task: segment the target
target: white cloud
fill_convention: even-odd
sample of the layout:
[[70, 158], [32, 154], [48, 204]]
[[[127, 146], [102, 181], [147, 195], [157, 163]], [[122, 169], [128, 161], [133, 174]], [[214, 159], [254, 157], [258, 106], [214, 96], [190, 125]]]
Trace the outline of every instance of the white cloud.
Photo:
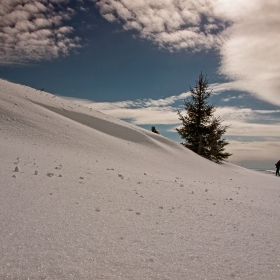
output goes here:
[[168, 105], [173, 105], [176, 101], [185, 99], [191, 95], [191, 93], [189, 92], [185, 92], [179, 95], [174, 95], [166, 98], [156, 99], [145, 99], [141, 100], [139, 99], [135, 101], [129, 101], [131, 100], [116, 102], [93, 102], [89, 100], [83, 99], [79, 99], [67, 97], [66, 98], [74, 101], [87, 107], [91, 107], [96, 110], [101, 110], [99, 111], [106, 110], [120, 108], [142, 108], [155, 107], [153, 108], [162, 107], [168, 107]]
[[49, 60], [57, 57], [60, 55], [67, 55], [72, 50], [80, 47], [78, 38], [71, 38], [70, 34], [74, 31], [72, 27], [64, 25], [64, 21], [69, 19], [73, 15], [74, 11], [68, 8], [57, 12], [54, 5], [58, 5], [67, 4], [69, 0], [52, 0], [48, 1], [44, 0], [39, 1], [27, 0], [2, 0], [0, 3], [0, 64], [19, 64], [31, 61]]
[[236, 99], [240, 99], [244, 98], [244, 94], [238, 94], [240, 95], [236, 95], [228, 98], [225, 98], [221, 99], [225, 102], [230, 102], [228, 101]]
[[[104, 18], [111, 22], [118, 21], [122, 23], [125, 30], [135, 29], [140, 32], [140, 36], [153, 41], [161, 47], [167, 48], [171, 50], [183, 48], [197, 50], [204, 48], [208, 49], [212, 47], [220, 46], [222, 42], [221, 38], [216, 34], [225, 28], [225, 22], [217, 19], [213, 12], [213, 5], [211, 1], [205, 0], [176, 1], [174, 0], [147, 0], [137, 1], [125, 0], [121, 1], [111, 0], [100, 0], [95, 2]], [[215, 35], [211, 34], [211, 30], [215, 30]]]

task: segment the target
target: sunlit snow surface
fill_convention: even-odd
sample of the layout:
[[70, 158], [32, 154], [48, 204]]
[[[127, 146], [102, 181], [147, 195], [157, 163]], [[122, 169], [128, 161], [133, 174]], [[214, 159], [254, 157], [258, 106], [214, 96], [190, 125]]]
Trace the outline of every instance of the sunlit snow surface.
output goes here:
[[200, 157], [176, 143], [161, 136], [45, 92], [0, 80], [0, 185], [1, 189], [0, 202], [0, 279], [196, 279], [280, 279], [280, 178], [228, 164], [218, 165]]

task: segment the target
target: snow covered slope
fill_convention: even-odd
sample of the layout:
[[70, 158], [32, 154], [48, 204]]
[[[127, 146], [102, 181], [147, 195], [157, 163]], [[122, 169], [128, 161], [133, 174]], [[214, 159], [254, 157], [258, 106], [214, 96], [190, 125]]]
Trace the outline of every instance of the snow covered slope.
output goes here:
[[280, 279], [280, 180], [272, 175], [262, 174], [229, 164], [218, 165], [200, 157], [176, 143], [159, 135], [45, 92], [0, 80], [0, 186], [1, 190], [0, 203], [1, 218], [0, 227], [0, 279], [240, 279]]

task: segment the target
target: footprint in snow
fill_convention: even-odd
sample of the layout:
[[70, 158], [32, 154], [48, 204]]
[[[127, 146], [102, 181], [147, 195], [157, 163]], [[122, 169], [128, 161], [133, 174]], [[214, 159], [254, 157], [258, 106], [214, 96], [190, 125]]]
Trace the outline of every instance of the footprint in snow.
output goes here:
[[14, 172], [20, 172], [20, 170], [18, 166], [16, 166], [14, 170]]

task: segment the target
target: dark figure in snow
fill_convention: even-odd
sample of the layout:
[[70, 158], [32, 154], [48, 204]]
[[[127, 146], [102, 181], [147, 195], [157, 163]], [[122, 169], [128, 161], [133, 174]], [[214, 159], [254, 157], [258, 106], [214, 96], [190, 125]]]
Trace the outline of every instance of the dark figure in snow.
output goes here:
[[155, 127], [156, 126], [152, 126], [151, 129], [151, 131], [157, 134], [161, 134], [159, 132]]
[[276, 168], [276, 177], [277, 175], [280, 176], [279, 172], [280, 166], [280, 160], [275, 164]]

